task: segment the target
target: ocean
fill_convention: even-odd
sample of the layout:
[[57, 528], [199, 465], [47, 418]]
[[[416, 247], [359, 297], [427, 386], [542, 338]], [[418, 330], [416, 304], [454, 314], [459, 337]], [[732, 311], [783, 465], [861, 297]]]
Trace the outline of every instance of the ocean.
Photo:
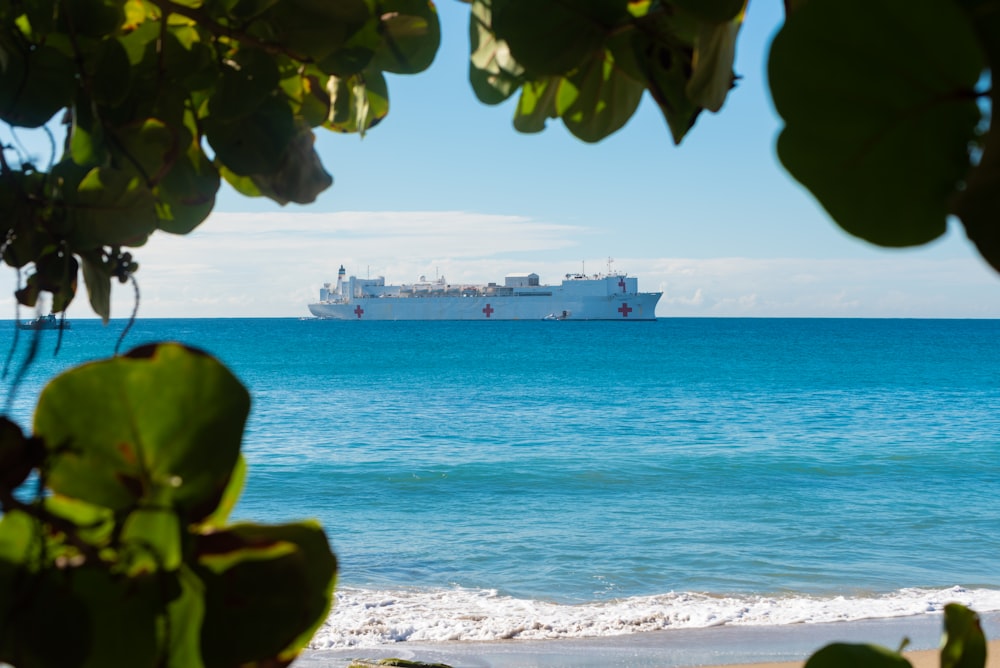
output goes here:
[[[345, 322], [291, 319], [137, 320], [122, 349], [157, 340], [176, 340], [205, 349], [224, 361], [252, 392], [253, 406], [243, 445], [250, 469], [236, 518], [274, 522], [316, 517], [327, 532], [341, 565], [336, 607], [313, 640], [312, 649], [374, 648], [408, 642], [547, 640], [726, 625], [770, 626], [935, 613], [953, 599], [986, 613], [1000, 608], [1000, 320], [667, 319], [650, 322]], [[76, 363], [111, 355], [125, 323], [78, 320], [64, 333], [58, 355], [53, 357], [58, 332], [44, 332], [38, 357], [10, 402], [12, 415], [25, 426], [44, 380]], [[31, 333], [23, 332], [2, 387], [6, 401]]]

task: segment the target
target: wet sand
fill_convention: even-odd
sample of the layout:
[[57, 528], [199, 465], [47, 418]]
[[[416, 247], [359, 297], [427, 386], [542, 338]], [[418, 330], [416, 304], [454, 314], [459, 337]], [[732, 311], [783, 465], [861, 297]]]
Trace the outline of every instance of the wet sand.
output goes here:
[[[942, 623], [940, 613], [914, 617], [821, 624], [804, 624], [777, 626], [728, 626], [700, 629], [679, 629], [611, 637], [529, 641], [425, 643], [410, 641], [381, 647], [306, 651], [294, 665], [304, 668], [344, 668], [354, 658], [377, 659], [391, 657], [442, 663], [458, 668], [691, 668], [697, 666], [753, 666], [757, 668], [798, 668], [817, 649], [832, 642], [872, 643], [895, 649], [907, 636], [910, 640], [908, 656], [916, 668], [938, 668]], [[1000, 613], [986, 613], [982, 618], [984, 631], [990, 642], [988, 668], [1000, 668]]]

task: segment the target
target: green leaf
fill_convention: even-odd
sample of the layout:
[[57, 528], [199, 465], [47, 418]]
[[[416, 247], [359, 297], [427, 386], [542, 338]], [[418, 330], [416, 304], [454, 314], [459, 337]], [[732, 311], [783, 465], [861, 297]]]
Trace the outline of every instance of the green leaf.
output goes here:
[[41, 393], [35, 415], [35, 433], [44, 440], [51, 461], [48, 482], [53, 491], [116, 510], [126, 511], [142, 501], [169, 504], [189, 522], [201, 520], [214, 510], [222, 498], [237, 460], [244, 424], [249, 408], [249, 396], [240, 383], [222, 364], [206, 354], [174, 343], [137, 348], [126, 355], [81, 366], [55, 377]]
[[69, 137], [69, 157], [78, 165], [90, 168], [95, 166], [106, 165], [108, 160], [108, 153], [104, 138], [104, 130], [96, 116], [94, 100], [82, 93], [77, 98], [72, 110], [72, 125]]
[[120, 538], [124, 555], [122, 559], [130, 576], [161, 571], [176, 571], [181, 563], [181, 525], [177, 514], [168, 507], [159, 507], [150, 505], [139, 507], [128, 514], [124, 521]]
[[145, 118], [120, 126], [117, 133], [114, 154], [119, 158], [116, 162], [122, 165], [124, 169], [130, 171], [134, 170], [146, 185], [155, 186], [162, 178], [164, 173], [171, 167], [179, 152], [179, 145], [182, 141], [181, 135], [186, 134], [186, 130], [172, 128], [159, 119]]
[[567, 83], [560, 92], [573, 89], [572, 101], [561, 113], [564, 124], [576, 137], [589, 142], [597, 142], [619, 129], [629, 120], [637, 108], [645, 88], [639, 83], [625, 75], [616, 66], [612, 54], [606, 51], [595, 55], [575, 73], [567, 77]]
[[440, 43], [440, 26], [436, 9], [433, 3], [426, 0], [384, 0], [378, 3], [381, 25], [378, 31], [381, 41], [368, 66], [370, 69], [402, 74], [413, 74], [424, 70], [432, 63]]
[[226, 60], [217, 85], [209, 100], [209, 114], [215, 121], [234, 121], [254, 112], [270, 99], [278, 87], [280, 79], [278, 67], [273, 57], [260, 49], [242, 48], [230, 59]]
[[978, 615], [973, 611], [959, 604], [946, 604], [944, 611], [945, 642], [941, 652], [941, 668], [982, 668], [986, 665], [987, 646]]
[[36, 298], [39, 291], [47, 291], [53, 295], [51, 309], [54, 312], [64, 311], [75, 295], [77, 285], [78, 263], [74, 256], [63, 251], [51, 248], [35, 259], [35, 271], [28, 279], [28, 292], [34, 294]]
[[167, 639], [169, 643], [169, 653], [172, 661], [170, 665], [186, 668], [204, 668], [201, 653], [201, 633], [205, 607], [204, 594], [204, 584], [186, 564], [182, 564], [177, 575], [177, 580], [180, 586], [180, 594], [168, 604], [167, 611], [170, 633]]
[[852, 668], [912, 668], [911, 663], [899, 654], [885, 648], [873, 645], [859, 644], [833, 643], [824, 647], [812, 655], [807, 661], [804, 668], [844, 668], [848, 666]]
[[4, 591], [4, 598], [17, 602], [16, 613], [5, 618], [5, 623], [0, 631], [0, 661], [19, 666], [56, 666], [63, 668], [83, 666], [94, 642], [89, 609], [74, 588], [73, 576], [64, 569], [45, 569], [26, 577], [17, 578], [15, 587]]
[[61, 495], [51, 495], [44, 500], [46, 510], [56, 516], [62, 518], [75, 525], [76, 535], [80, 538], [93, 546], [102, 547], [108, 545], [115, 531], [115, 521], [114, 514], [110, 509], [86, 503], [77, 499]]
[[734, 19], [743, 10], [748, 0], [671, 0], [671, 4], [695, 16], [704, 21], [714, 23], [723, 23]]
[[58, 50], [48, 45], [36, 45], [26, 54], [16, 49], [5, 49], [6, 65], [0, 68], [0, 119], [11, 125], [31, 128], [40, 127], [50, 120], [57, 112], [71, 104], [76, 86], [76, 71], [72, 60]]
[[603, 48], [603, 43], [611, 29], [631, 19], [626, 0], [593, 0], [583, 3], [568, 3], [555, 0], [492, 0], [493, 27], [497, 37], [506, 41], [515, 59], [533, 74], [562, 75], [574, 70], [586, 59]]
[[686, 94], [693, 104], [715, 112], [719, 111], [734, 84], [735, 76], [733, 70], [736, 40], [741, 24], [741, 20], [732, 20], [724, 23], [705, 23], [700, 30], [695, 45], [692, 63], [693, 71], [686, 87]]
[[325, 127], [340, 132], [359, 132], [363, 137], [365, 132], [383, 119], [388, 113], [389, 105], [387, 85], [383, 75], [378, 71], [366, 70], [363, 74], [342, 79], [331, 77], [329, 84], [331, 103], [331, 117]]
[[[693, 125], [702, 109], [688, 96], [688, 85], [693, 68], [694, 46], [680, 35], [688, 30], [683, 21], [658, 13], [639, 20], [640, 29], [631, 34], [626, 46], [615, 43], [616, 60], [629, 72], [642, 78], [666, 120], [675, 144], [679, 144]], [[632, 53], [629, 59], [628, 48]]]
[[310, 128], [303, 123], [290, 145], [278, 168], [270, 173], [255, 175], [251, 177], [262, 193], [282, 205], [292, 202], [304, 204], [313, 202], [316, 196], [332, 184], [332, 178], [325, 170], [313, 146], [315, 138]]
[[290, 50], [308, 60], [322, 62], [349, 43], [350, 38], [374, 20], [366, 0], [338, 0], [334, 3], [327, 0], [284, 0], [270, 7], [259, 15], [259, 25], [266, 25], [270, 38], [274, 41], [288, 46]]
[[[86, 613], [81, 618], [86, 621], [87, 641], [84, 645], [87, 651], [85, 667], [96, 668], [126, 665], [137, 668], [156, 668], [162, 666], [159, 633], [160, 615], [167, 602], [179, 594], [179, 587], [172, 575], [160, 573], [155, 576], [125, 577], [112, 573], [102, 565], [86, 565], [82, 567], [70, 569], [67, 574], [74, 598], [85, 606]], [[59, 633], [50, 622], [47, 626], [50, 633]], [[75, 624], [80, 625], [79, 617]]]
[[917, 12], [908, 0], [889, 0], [873, 4], [864, 0], [811, 0], [790, 16], [771, 46], [769, 76], [775, 105], [786, 124], [778, 140], [778, 157], [793, 176], [807, 187], [843, 229], [870, 242], [887, 246], [904, 246], [928, 242], [945, 232], [950, 203], [970, 166], [969, 146], [981, 117], [974, 90], [985, 65], [974, 29], [967, 15], [951, 0], [924, 0]]
[[305, 645], [324, 620], [329, 609], [336, 577], [336, 560], [321, 529], [312, 522], [277, 526], [240, 525], [200, 536], [195, 544], [198, 563], [197, 573], [205, 584], [205, 616], [202, 634], [202, 651], [206, 667], [230, 666], [268, 659], [291, 660]]
[[175, 234], [188, 234], [206, 219], [213, 208], [221, 180], [218, 170], [205, 154], [199, 143], [191, 140], [186, 151], [178, 156], [153, 192], [157, 199], [157, 211], [160, 229]]
[[215, 510], [202, 521], [200, 526], [203, 531], [214, 529], [220, 529], [224, 527], [237, 503], [245, 483], [247, 468], [245, 459], [242, 454], [238, 458], [232, 474], [219, 503]]
[[72, 2], [61, 5], [58, 14], [61, 19], [59, 29], [70, 34], [98, 38], [111, 34], [123, 24], [125, 17], [122, 0], [75, 0]]
[[281, 161], [295, 134], [294, 118], [288, 104], [283, 100], [271, 97], [251, 113], [235, 121], [221, 121], [213, 116], [205, 120], [206, 136], [216, 155], [216, 159], [233, 172], [240, 175], [262, 174], [274, 171]]
[[114, 105], [122, 101], [127, 96], [129, 79], [131, 75], [128, 55], [123, 45], [118, 39], [110, 38], [101, 41], [94, 66], [94, 71], [92, 77], [92, 90], [94, 98], [101, 104]]
[[141, 179], [133, 173], [107, 167], [95, 167], [87, 173], [74, 189], [69, 182], [66, 197], [67, 212], [72, 224], [69, 240], [75, 249], [86, 250], [108, 246], [141, 245], [156, 228], [158, 221], [153, 194]]
[[487, 104], [497, 104], [509, 98], [523, 83], [524, 68], [512, 57], [509, 47], [505, 41], [497, 39], [492, 29], [492, 0], [476, 0], [472, 5], [470, 16], [470, 36], [471, 52], [469, 76], [471, 85], [479, 100]]
[[519, 132], [528, 133], [540, 132], [544, 129], [548, 118], [556, 118], [560, 115], [557, 106], [557, 101], [560, 85], [563, 81], [562, 77], [553, 76], [524, 83], [515, 113], [514, 126]]
[[94, 312], [102, 318], [103, 323], [107, 324], [110, 318], [111, 274], [104, 263], [99, 250], [81, 253], [82, 271], [86, 288], [88, 292], [89, 301]]
[[0, 488], [7, 492], [11, 492], [20, 486], [27, 478], [29, 474], [36, 464], [40, 463], [40, 457], [37, 457], [32, 443], [26, 438], [18, 425], [5, 416], [0, 416]]
[[[27, 567], [37, 561], [37, 556], [41, 543], [36, 537], [41, 527], [36, 519], [19, 510], [5, 511], [0, 518], [0, 563], [9, 563], [21, 565]], [[0, 600], [0, 605], [10, 600], [11, 596], [2, 596]]]

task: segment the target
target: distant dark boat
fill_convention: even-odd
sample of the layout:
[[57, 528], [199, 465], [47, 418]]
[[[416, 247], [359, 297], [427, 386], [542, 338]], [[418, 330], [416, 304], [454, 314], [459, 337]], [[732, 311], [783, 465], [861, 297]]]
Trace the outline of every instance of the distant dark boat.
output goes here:
[[40, 316], [34, 319], [26, 321], [17, 321], [17, 329], [28, 330], [40, 330], [67, 329], [71, 328], [70, 322], [64, 319], [62, 320], [56, 318], [54, 314], [49, 314], [45, 316]]

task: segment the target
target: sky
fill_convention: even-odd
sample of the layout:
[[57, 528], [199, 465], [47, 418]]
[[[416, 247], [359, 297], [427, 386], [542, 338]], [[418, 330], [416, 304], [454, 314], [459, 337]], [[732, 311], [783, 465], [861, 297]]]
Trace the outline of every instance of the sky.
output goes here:
[[[737, 46], [736, 73], [742, 77], [719, 114], [704, 113], [680, 146], [674, 145], [660, 112], [648, 93], [628, 125], [596, 145], [577, 140], [556, 119], [541, 134], [521, 135], [512, 128], [514, 99], [495, 107], [478, 103], [468, 83], [468, 5], [452, 0], [438, 2], [443, 42], [430, 70], [411, 76], [389, 76], [390, 115], [362, 138], [317, 130], [316, 149], [335, 183], [312, 204], [281, 207], [265, 199], [241, 197], [225, 185], [210, 219], [184, 238], [159, 232], [133, 253], [139, 263], [140, 317], [308, 317], [307, 305], [343, 263], [350, 276], [384, 276], [390, 283], [411, 282], [421, 276], [445, 276], [449, 282], [490, 283], [511, 272], [537, 272], [543, 283], [557, 283], [565, 273], [615, 270], [638, 276], [640, 291], [663, 291], [656, 313], [661, 317], [1000, 317], [1000, 276], [985, 265], [955, 222], [941, 240], [915, 249], [882, 249], [845, 234], [779, 165], [774, 143], [781, 126], [766, 89], [766, 53], [782, 18], [781, 2], [752, 0]], [[128, 317], [134, 304], [132, 288], [115, 284], [111, 317]], [[0, 308], [13, 317], [14, 272], [5, 266], [0, 274]], [[93, 317], [82, 288], [69, 312], [69, 318]]]

